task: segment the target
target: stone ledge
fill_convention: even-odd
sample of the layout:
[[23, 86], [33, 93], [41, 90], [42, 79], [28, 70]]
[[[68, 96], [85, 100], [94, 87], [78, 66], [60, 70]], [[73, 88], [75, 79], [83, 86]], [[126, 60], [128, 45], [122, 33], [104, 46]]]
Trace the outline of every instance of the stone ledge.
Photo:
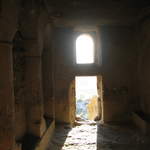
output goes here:
[[17, 144], [15, 150], [21, 150], [20, 147], [22, 147], [22, 150], [46, 150], [46, 149], [49, 145], [49, 143], [53, 135], [53, 134], [55, 127], [55, 120], [53, 120], [49, 125], [47, 128], [47, 129], [43, 135], [42, 137], [35, 136], [31, 134], [28, 134], [25, 136], [24, 137], [20, 144], [18, 142], [18, 146]]
[[132, 112], [132, 118], [133, 122], [137, 127], [138, 128], [140, 129], [141, 133], [145, 134], [149, 134], [150, 132], [150, 122], [144, 119], [142, 116], [135, 112]]
[[46, 150], [46, 148], [47, 148], [52, 137], [55, 129], [55, 121], [53, 120], [49, 127], [43, 136], [41, 140], [37, 145], [35, 149], [36, 150]]

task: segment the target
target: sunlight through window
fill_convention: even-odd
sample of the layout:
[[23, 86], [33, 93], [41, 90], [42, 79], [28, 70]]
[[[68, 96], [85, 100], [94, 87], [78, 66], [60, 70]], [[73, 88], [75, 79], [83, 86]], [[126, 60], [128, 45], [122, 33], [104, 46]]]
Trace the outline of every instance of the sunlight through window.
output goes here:
[[76, 63], [79, 64], [94, 63], [94, 45], [93, 38], [89, 35], [87, 34], [83, 34], [79, 36], [76, 41]]

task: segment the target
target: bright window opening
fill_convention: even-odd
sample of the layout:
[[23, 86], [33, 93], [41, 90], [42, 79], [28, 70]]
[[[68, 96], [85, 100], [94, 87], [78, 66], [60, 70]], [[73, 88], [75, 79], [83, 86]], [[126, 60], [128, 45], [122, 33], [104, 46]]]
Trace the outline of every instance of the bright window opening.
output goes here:
[[75, 78], [76, 84], [76, 115], [86, 120], [94, 120], [98, 115], [98, 111], [97, 92], [97, 77], [95, 76], [78, 76]]
[[83, 34], [79, 36], [76, 41], [76, 63], [79, 64], [83, 64], [94, 63], [94, 43], [93, 39], [90, 35], [86, 34]]

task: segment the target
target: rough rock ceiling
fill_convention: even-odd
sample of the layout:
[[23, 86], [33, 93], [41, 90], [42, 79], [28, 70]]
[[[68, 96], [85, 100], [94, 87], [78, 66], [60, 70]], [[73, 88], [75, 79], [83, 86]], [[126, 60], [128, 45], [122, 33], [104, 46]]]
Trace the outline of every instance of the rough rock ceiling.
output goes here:
[[116, 24], [120, 23], [125, 24], [131, 24], [135, 22], [136, 21], [140, 11], [144, 8], [150, 6], [150, 1], [148, 0], [60, 0], [45, 0], [49, 10], [53, 10], [52, 16], [53, 15], [55, 15], [61, 17], [56, 21], [58, 25], [59, 24], [68, 24], [72, 25], [79, 24], [87, 24], [91, 25], [96, 24], [107, 24], [112, 23]]
[[103, 7], [110, 7], [121, 6], [121, 5], [125, 7], [130, 7], [135, 8], [139, 7], [139, 8], [147, 6], [150, 2], [147, 0], [60, 0], [62, 1], [58, 0], [47, 0], [48, 3], [54, 6], [62, 8], [63, 5], [65, 8], [70, 7], [86, 8], [93, 9], [98, 8], [102, 6]]

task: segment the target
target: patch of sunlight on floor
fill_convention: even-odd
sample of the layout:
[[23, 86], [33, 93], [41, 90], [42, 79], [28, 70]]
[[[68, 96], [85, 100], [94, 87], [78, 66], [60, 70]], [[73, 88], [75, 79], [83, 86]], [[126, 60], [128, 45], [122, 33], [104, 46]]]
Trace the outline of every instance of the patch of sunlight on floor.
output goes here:
[[78, 122], [78, 125], [80, 124], [80, 126], [76, 126], [77, 127], [72, 128], [68, 125], [64, 124], [64, 125], [60, 124], [56, 125], [56, 127], [54, 135], [49, 145], [48, 150], [142, 150], [149, 149], [150, 145], [150, 140], [149, 136], [146, 136], [140, 133], [135, 127], [130, 124], [123, 125], [121, 124], [109, 124], [93, 123], [89, 122], [85, 121], [87, 122]]
[[90, 125], [82, 124], [84, 125], [74, 127], [70, 132], [69, 132], [63, 147], [62, 146], [62, 150], [97, 150], [97, 126], [95, 125]]

